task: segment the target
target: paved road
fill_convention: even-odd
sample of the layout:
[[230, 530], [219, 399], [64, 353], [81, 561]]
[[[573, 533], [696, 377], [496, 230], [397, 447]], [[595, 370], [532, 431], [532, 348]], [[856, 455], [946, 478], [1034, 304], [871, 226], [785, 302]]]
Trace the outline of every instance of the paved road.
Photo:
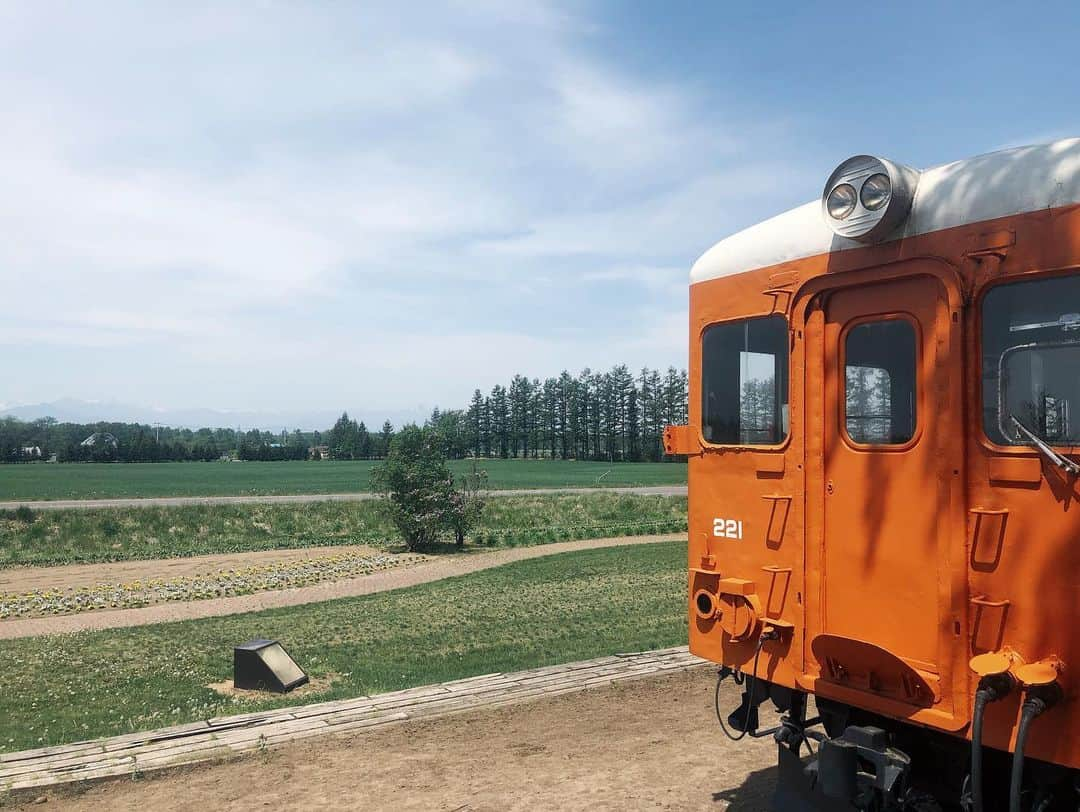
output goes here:
[[[259, 495], [192, 497], [157, 497], [34, 501], [0, 501], [0, 510], [12, 510], [24, 505], [36, 510], [160, 507], [170, 507], [196, 505], [260, 504], [305, 503], [325, 501], [365, 501], [380, 498], [377, 494], [369, 492], [353, 493], [289, 495]], [[687, 494], [687, 485], [668, 486], [616, 487], [607, 488], [581, 487], [487, 490], [485, 494], [492, 497], [529, 495], [606, 493], [644, 495], [683, 496]]]

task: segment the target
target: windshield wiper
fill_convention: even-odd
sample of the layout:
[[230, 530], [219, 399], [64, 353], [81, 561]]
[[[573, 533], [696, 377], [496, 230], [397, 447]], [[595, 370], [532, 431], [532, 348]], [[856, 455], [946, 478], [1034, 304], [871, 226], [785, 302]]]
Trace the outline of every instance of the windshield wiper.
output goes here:
[[1047, 459], [1067, 473], [1076, 476], [1080, 475], [1080, 465], [1058, 453], [1052, 448], [1039, 436], [1029, 429], [1015, 416], [1009, 415], [1010, 420], [1023, 435], [1029, 439], [1032, 443]]

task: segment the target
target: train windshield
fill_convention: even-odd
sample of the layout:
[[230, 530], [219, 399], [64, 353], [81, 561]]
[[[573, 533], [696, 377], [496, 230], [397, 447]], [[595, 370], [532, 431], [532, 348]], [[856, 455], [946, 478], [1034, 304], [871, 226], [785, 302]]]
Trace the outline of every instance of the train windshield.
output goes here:
[[1080, 446], [1080, 383], [1080, 275], [1005, 284], [995, 287], [984, 298], [982, 313], [983, 390], [984, 429], [989, 439], [1001, 445], [1037, 445], [1039, 440], [1050, 446], [1069, 447]]
[[787, 322], [783, 316], [776, 315], [712, 325], [703, 335], [702, 358], [703, 393], [702, 436], [708, 443], [735, 445], [773, 445], [782, 442], [788, 434], [788, 371], [789, 351]]

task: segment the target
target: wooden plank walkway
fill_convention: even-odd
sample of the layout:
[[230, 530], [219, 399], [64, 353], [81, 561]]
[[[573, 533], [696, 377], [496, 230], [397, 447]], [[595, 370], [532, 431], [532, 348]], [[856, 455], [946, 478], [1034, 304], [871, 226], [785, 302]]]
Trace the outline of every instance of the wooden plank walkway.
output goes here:
[[84, 780], [133, 775], [161, 769], [223, 758], [309, 737], [351, 733], [426, 717], [447, 715], [473, 709], [500, 707], [706, 665], [684, 647], [624, 654], [506, 674], [496, 673], [378, 695], [217, 718], [158, 730], [0, 755], [0, 791], [26, 789]]

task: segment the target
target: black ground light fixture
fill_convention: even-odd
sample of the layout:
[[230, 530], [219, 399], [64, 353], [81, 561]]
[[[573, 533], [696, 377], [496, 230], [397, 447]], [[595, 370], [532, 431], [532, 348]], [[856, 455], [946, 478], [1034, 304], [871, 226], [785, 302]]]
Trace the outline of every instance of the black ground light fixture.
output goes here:
[[279, 642], [265, 639], [255, 639], [234, 648], [234, 689], [262, 690], [280, 693], [286, 693], [309, 682], [309, 678], [296, 663]]

